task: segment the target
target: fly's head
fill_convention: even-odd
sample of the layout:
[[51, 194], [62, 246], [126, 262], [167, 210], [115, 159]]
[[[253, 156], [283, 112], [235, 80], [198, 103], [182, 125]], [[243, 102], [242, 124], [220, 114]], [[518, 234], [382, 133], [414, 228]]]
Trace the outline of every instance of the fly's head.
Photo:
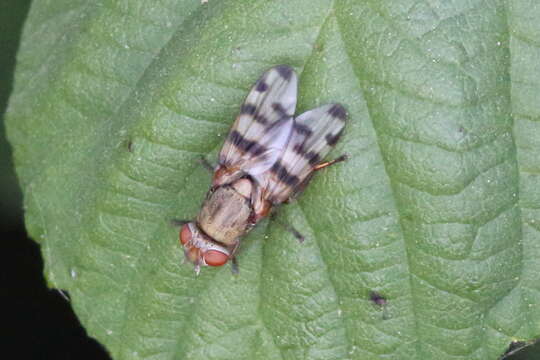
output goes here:
[[231, 256], [230, 251], [225, 247], [216, 243], [206, 235], [200, 231], [194, 222], [190, 222], [183, 225], [179, 235], [181, 244], [183, 245], [186, 258], [195, 265], [195, 270], [198, 275], [201, 266], [221, 266], [226, 264]]

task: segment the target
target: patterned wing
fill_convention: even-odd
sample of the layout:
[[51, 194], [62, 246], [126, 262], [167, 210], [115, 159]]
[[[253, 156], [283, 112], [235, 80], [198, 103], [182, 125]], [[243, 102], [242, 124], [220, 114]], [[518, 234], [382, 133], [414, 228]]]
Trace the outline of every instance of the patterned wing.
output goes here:
[[269, 172], [264, 174], [267, 190], [265, 197], [274, 204], [282, 203], [301, 190], [310, 177], [316, 165], [320, 163], [339, 139], [345, 126], [347, 115], [343, 106], [339, 104], [329, 104], [303, 113], [294, 120], [293, 132], [286, 149], [278, 161], [274, 163]]
[[278, 160], [290, 139], [294, 122], [293, 117], [296, 105], [297, 89], [297, 77], [291, 67], [280, 65], [267, 70], [254, 85], [248, 95], [219, 155], [219, 165], [233, 171], [237, 169], [255, 176], [268, 170]]

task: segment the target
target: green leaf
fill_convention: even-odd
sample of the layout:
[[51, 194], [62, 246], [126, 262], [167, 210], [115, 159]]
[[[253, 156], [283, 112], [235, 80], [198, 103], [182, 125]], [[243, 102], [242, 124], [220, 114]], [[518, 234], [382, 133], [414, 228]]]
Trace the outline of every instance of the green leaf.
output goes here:
[[[540, 109], [539, 24], [540, 6], [529, 0], [494, 1], [312, 0], [290, 1], [196, 0], [128, 1], [34, 0], [23, 34], [13, 92], [7, 114], [7, 128], [24, 194], [28, 232], [41, 244], [49, 286], [68, 290], [76, 313], [89, 333], [105, 345], [115, 359], [497, 359], [513, 340], [528, 341], [540, 335]], [[295, 225], [307, 238], [302, 245], [273, 221], [264, 220], [242, 243], [239, 276], [232, 275], [229, 268], [203, 269], [199, 277], [184, 263], [177, 230], [169, 225], [170, 219], [195, 217], [211, 179], [197, 161], [201, 154], [214, 159], [249, 87], [267, 67], [283, 63], [293, 66], [300, 75], [299, 112], [333, 101], [343, 102], [351, 115], [346, 134], [333, 154], [350, 153], [350, 160], [318, 174], [298, 201], [279, 208], [279, 220]]]

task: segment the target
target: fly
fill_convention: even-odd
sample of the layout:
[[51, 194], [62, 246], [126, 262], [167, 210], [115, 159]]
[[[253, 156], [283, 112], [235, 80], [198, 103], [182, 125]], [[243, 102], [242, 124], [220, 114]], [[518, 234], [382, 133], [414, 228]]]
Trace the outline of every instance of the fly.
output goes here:
[[198, 274], [201, 266], [221, 266], [232, 260], [235, 265], [235, 256], [242, 237], [247, 233], [276, 206], [288, 200], [303, 190], [315, 172], [337, 162], [345, 160], [345, 155], [326, 163], [323, 159], [339, 140], [345, 126], [347, 114], [343, 106], [337, 103], [321, 106], [294, 117], [297, 98], [297, 76], [291, 67], [280, 65], [267, 70], [250, 90], [220, 152], [217, 165], [213, 170], [212, 185], [195, 221], [183, 222], [179, 236], [187, 259], [195, 265], [195, 270]]

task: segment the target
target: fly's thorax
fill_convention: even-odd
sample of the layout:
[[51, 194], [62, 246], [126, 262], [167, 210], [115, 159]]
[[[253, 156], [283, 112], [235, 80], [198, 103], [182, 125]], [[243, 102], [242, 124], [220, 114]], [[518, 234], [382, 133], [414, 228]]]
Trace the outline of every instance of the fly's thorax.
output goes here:
[[245, 234], [249, 229], [251, 225], [250, 218], [252, 218], [253, 208], [251, 202], [251, 195], [254, 186], [251, 180], [246, 178], [242, 178], [228, 185], [219, 186], [211, 191], [204, 203], [197, 219], [197, 223], [206, 234], [217, 241], [228, 246], [235, 244], [238, 238]]
[[231, 187], [238, 193], [248, 200], [250, 200], [252, 195], [253, 190], [254, 188], [253, 183], [250, 179], [246, 178], [243, 178], [238, 180], [231, 184]]

